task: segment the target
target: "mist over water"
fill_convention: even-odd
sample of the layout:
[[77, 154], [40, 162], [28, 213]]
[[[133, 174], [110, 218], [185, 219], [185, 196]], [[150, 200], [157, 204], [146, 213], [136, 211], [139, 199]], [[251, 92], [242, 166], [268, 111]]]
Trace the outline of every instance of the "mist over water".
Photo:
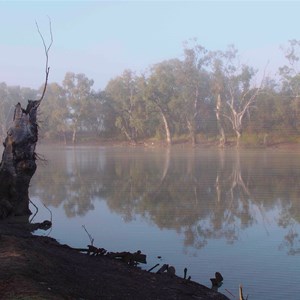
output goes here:
[[30, 194], [31, 199], [40, 209], [34, 221], [49, 219], [49, 212], [44, 205], [51, 210], [53, 217], [53, 227], [48, 234], [62, 243], [66, 243], [74, 247], [85, 247], [91, 242], [81, 225], [85, 226], [94, 239], [94, 245], [112, 251], [133, 251], [140, 250], [147, 255], [147, 266], [140, 266], [148, 270], [157, 263], [175, 265], [177, 276], [183, 276], [183, 268], [188, 267], [188, 275], [194, 280], [210, 287], [210, 279], [217, 270], [224, 276], [224, 285], [218, 290], [231, 298], [227, 290], [237, 296], [239, 284], [243, 284], [245, 294], [249, 294], [249, 299], [295, 299], [299, 293], [298, 280], [300, 276], [300, 246], [299, 235], [300, 205], [299, 201], [300, 159], [297, 153], [267, 150], [247, 151], [189, 148], [156, 149], [115, 147], [85, 147], [41, 148], [37, 151], [47, 159], [47, 165], [40, 163], [31, 183]]

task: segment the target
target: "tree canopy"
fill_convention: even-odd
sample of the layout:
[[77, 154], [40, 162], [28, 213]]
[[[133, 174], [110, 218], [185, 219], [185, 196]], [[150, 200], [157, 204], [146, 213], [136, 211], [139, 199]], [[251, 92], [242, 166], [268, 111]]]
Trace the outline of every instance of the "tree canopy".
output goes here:
[[[128, 141], [135, 144], [149, 139], [163, 141], [170, 145], [175, 140], [181, 139], [196, 144], [201, 139], [211, 140], [223, 146], [229, 141], [246, 143], [252, 140], [257, 144], [267, 144], [284, 137], [298, 138], [300, 127], [300, 72], [298, 66], [300, 41], [290, 40], [282, 55], [286, 58], [286, 64], [278, 69], [279, 76], [273, 78], [265, 76], [258, 78], [258, 71], [251, 66], [240, 61], [238, 50], [232, 45], [223, 51], [210, 51], [193, 40], [184, 44], [183, 54], [180, 58], [172, 58], [149, 66], [148, 70], [140, 74], [128, 69], [108, 82], [104, 89], [96, 92], [93, 88], [94, 80], [81, 73], [68, 72], [61, 83], [49, 83], [41, 117], [41, 130], [44, 138], [60, 140], [65, 142], [76, 143], [77, 139], [85, 140], [101, 137]], [[15, 103], [34, 98], [42, 91], [18, 86], [9, 86], [4, 81], [0, 85], [0, 134], [4, 138]]]

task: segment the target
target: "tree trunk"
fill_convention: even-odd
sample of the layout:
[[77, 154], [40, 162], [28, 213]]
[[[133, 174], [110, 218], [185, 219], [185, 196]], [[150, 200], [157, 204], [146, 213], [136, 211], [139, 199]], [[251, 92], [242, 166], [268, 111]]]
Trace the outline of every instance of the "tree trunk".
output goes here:
[[33, 101], [29, 100], [26, 110], [22, 109], [20, 103], [16, 104], [12, 125], [9, 129], [4, 144], [4, 149], [0, 166], [0, 220], [9, 216], [21, 216], [30, 215], [28, 190], [31, 178], [36, 170], [36, 156], [35, 149], [38, 138], [38, 128], [36, 120], [37, 111], [40, 101]]
[[5, 124], [2, 124], [1, 129], [1, 140], [4, 140], [5, 138], [5, 133], [7, 132], [7, 128]]
[[77, 129], [76, 124], [74, 128], [73, 128], [72, 143], [75, 144], [76, 143]]
[[236, 147], [239, 148], [240, 146], [240, 140], [241, 134], [237, 129], [236, 132], [237, 139], [236, 143]]
[[67, 145], [67, 140], [66, 131], [64, 129], [63, 133], [64, 143], [64, 145]]
[[134, 133], [134, 129], [131, 127], [130, 126], [126, 119], [122, 116], [120, 116], [121, 120], [121, 130], [124, 134], [128, 140], [131, 144], [135, 145], [137, 144], [137, 140], [135, 135]]
[[197, 141], [196, 136], [196, 132], [194, 124], [187, 119], [187, 125], [189, 132], [190, 137], [192, 145], [192, 146], [196, 146]]
[[134, 145], [138, 144], [137, 143], [136, 139], [131, 135], [125, 127], [124, 125], [123, 128], [122, 127], [124, 133], [126, 137], [130, 142], [131, 143]]
[[219, 143], [219, 147], [225, 147], [226, 141], [225, 131], [223, 127], [222, 121], [220, 116], [221, 106], [221, 97], [219, 93], [217, 98], [216, 113], [217, 123], [218, 127], [220, 136]]
[[226, 144], [226, 137], [225, 132], [223, 127], [218, 124], [219, 126], [219, 131], [220, 135], [219, 142], [219, 147], [224, 148]]
[[163, 109], [159, 106], [159, 110], [163, 119], [164, 127], [165, 127], [166, 139], [168, 145], [171, 145], [172, 143], [172, 141], [170, 129], [169, 125], [168, 120], [164, 112], [163, 113]]

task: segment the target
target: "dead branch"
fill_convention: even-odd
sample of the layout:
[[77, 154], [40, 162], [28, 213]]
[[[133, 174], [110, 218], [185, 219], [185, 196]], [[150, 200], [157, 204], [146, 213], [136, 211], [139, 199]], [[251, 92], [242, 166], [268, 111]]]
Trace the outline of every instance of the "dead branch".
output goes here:
[[184, 271], [184, 277], [182, 278], [186, 279], [187, 272], [187, 268], [185, 266]]
[[90, 240], [92, 247], [93, 245], [94, 239], [87, 230], [85, 226], [86, 225], [82, 225], [83, 228], [87, 234]]
[[120, 260], [132, 266], [136, 265], [139, 263], [147, 264], [146, 263], [146, 255], [141, 253], [141, 252], [139, 249], [137, 252], [131, 253], [126, 251], [120, 252], [110, 252], [106, 254], [107, 257]]
[[157, 264], [149, 269], [148, 272], [150, 272], [156, 268], [156, 267], [160, 265], [158, 262]]
[[52, 212], [43, 202], [43, 206], [49, 211], [50, 215], [50, 220], [52, 224]]
[[26, 224], [25, 226], [31, 231], [39, 230], [43, 230], [45, 231], [52, 227], [52, 223], [48, 220], [46, 220], [40, 223]]
[[176, 274], [176, 270], [174, 266], [169, 266], [167, 270], [167, 274], [171, 277], [174, 277]]
[[[139, 250], [133, 253], [127, 251], [119, 252], [108, 252], [106, 249], [102, 248], [98, 248], [92, 245], [88, 245], [87, 248], [73, 248], [69, 246], [67, 247], [80, 252], [85, 252], [90, 256], [104, 256], [108, 258], [115, 259], [123, 262], [131, 266], [136, 266], [140, 263], [146, 264], [147, 263], [146, 259], [146, 255], [144, 254]], [[159, 263], [149, 270], [149, 272], [159, 265]]]
[[229, 290], [225, 288], [226, 293], [227, 291], [235, 300], [235, 298], [234, 294], [229, 291]]
[[240, 285], [239, 288], [239, 300], [245, 300], [243, 296], [242, 285]]
[[85, 252], [88, 254], [86, 255], [95, 256], [102, 255], [102, 256], [107, 254], [107, 250], [103, 248], [98, 248], [92, 245], [88, 245], [87, 248], [78, 248], [68, 247], [74, 250], [81, 252]]
[[105, 255], [107, 252], [107, 250], [103, 248], [99, 248], [95, 247], [92, 245], [88, 245], [88, 247], [87, 254], [90, 255], [96, 256], [97, 255]]
[[168, 264], [164, 264], [156, 273], [157, 274], [161, 274], [164, 273], [167, 269], [168, 271], [169, 265]]
[[210, 280], [212, 284], [212, 289], [215, 289], [217, 291], [219, 287], [221, 287], [223, 283], [223, 277], [220, 272], [216, 272], [215, 275], [215, 277], [214, 278], [210, 278]]
[[239, 288], [239, 300], [247, 300], [248, 298], [248, 294], [246, 298], [244, 298], [242, 289], [242, 285], [240, 285]]
[[36, 100], [38, 104], [37, 106], [38, 106], [44, 97], [46, 90], [48, 82], [48, 79], [50, 68], [48, 65], [49, 57], [49, 52], [51, 47], [53, 43], [53, 39], [52, 28], [51, 20], [49, 17], [49, 24], [50, 38], [51, 38], [50, 42], [48, 46], [46, 45], [45, 40], [40, 30], [37, 21], [36, 24], [37, 30], [40, 36], [43, 43], [45, 55], [46, 56], [45, 73], [45, 81], [43, 91], [41, 96], [40, 99]]
[[33, 219], [34, 219], [38, 212], [38, 208], [29, 198], [29, 202], [35, 207], [36, 211], [35, 213], [30, 220], [29, 223], [32, 223]]

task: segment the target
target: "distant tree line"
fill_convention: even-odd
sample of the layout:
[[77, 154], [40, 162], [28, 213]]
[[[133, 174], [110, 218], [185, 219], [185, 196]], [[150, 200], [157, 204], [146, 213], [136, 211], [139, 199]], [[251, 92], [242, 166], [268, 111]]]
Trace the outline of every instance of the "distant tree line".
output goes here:
[[[60, 140], [66, 143], [75, 143], [78, 139], [87, 141], [96, 137], [124, 140], [134, 143], [147, 140], [161, 140], [169, 144], [182, 139], [196, 144], [200, 138], [214, 141], [223, 147], [233, 139], [239, 147], [240, 142], [266, 145], [274, 140], [287, 139], [296, 139], [300, 132], [300, 72], [296, 65], [299, 60], [297, 52], [300, 47], [300, 41], [291, 40], [283, 51], [287, 64], [278, 69], [278, 76], [272, 78], [267, 75], [268, 68], [258, 79], [258, 70], [240, 61], [238, 51], [234, 46], [230, 46], [224, 51], [209, 51], [193, 40], [184, 44], [182, 59], [175, 58], [152, 65], [147, 71], [138, 74], [129, 69], [109, 81], [104, 90], [96, 91], [92, 88], [94, 81], [81, 74], [67, 73], [62, 83], [49, 83], [41, 111], [41, 127], [44, 139]], [[4, 83], [0, 83], [0, 134], [2, 138], [6, 136], [6, 132], [16, 103], [36, 98], [42, 91], [16, 86], [8, 86]]]

